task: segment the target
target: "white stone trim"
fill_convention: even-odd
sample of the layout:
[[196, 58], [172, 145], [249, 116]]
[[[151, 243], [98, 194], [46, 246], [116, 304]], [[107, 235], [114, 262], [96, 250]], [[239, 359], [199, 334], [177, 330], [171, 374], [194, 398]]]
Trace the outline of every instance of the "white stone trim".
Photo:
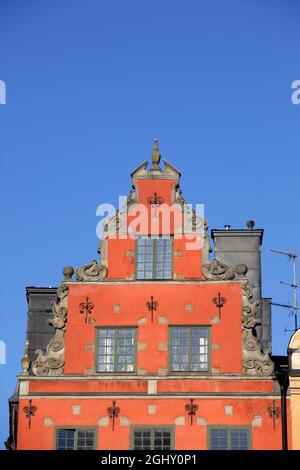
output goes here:
[[27, 380], [23, 380], [25, 381], [20, 381], [19, 394], [21, 396], [27, 396], [29, 391], [29, 381]]
[[146, 392], [150, 395], [157, 394], [157, 380], [148, 380], [148, 392]]

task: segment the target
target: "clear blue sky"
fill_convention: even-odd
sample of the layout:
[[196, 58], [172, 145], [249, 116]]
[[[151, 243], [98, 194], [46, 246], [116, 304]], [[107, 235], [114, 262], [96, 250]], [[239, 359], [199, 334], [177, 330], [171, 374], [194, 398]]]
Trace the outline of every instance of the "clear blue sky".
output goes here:
[[[24, 347], [27, 310], [24, 286], [47, 286], [60, 284], [62, 266], [82, 264], [97, 256], [96, 207], [101, 202], [116, 203], [118, 194], [127, 194], [130, 188], [129, 172], [150, 156], [153, 137], [159, 138], [161, 155], [181, 170], [184, 195], [192, 203], [204, 203], [210, 228], [219, 228], [226, 224], [242, 228], [250, 217], [256, 221], [256, 227], [265, 229], [263, 252], [263, 293], [280, 301], [289, 301], [289, 291], [278, 282], [290, 280], [291, 268], [287, 260], [269, 253], [270, 247], [292, 249], [300, 254], [299, 231], [299, 149], [300, 107], [291, 103], [291, 82], [300, 78], [299, 48], [300, 40], [300, 3], [296, 0], [162, 0], [0, 0], [0, 78], [7, 84], [7, 105], [0, 105], [1, 205], [1, 309], [0, 338], [7, 344], [7, 365], [0, 365], [0, 443], [7, 437], [7, 400], [14, 389]], [[273, 353], [285, 354], [289, 333], [284, 335], [284, 328], [293, 326], [287, 312], [273, 308]]]

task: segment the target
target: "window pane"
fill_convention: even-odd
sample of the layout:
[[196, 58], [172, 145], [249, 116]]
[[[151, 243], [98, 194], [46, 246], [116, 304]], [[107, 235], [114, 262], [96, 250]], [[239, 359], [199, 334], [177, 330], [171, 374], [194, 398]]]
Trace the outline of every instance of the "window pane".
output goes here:
[[142, 237], [138, 239], [136, 247], [136, 279], [172, 279], [172, 250], [173, 242], [171, 237], [164, 239], [161, 237]]
[[59, 429], [57, 432], [57, 450], [73, 450], [75, 445], [75, 430], [71, 430]]
[[77, 450], [92, 450], [94, 447], [94, 431], [90, 430], [78, 430], [77, 433]]
[[133, 446], [134, 450], [171, 450], [171, 430], [163, 428], [153, 428], [149, 429], [145, 428], [146, 429], [142, 429], [134, 430], [133, 437]]
[[245, 429], [232, 429], [230, 430], [231, 438], [231, 449], [234, 450], [246, 450], [249, 448], [248, 437], [249, 431]]
[[156, 247], [155, 268], [155, 278], [160, 279], [172, 279], [172, 238], [169, 237], [165, 239], [160, 237], [156, 242]]
[[[97, 372], [134, 372], [135, 364], [135, 339], [134, 328], [115, 328], [113, 329], [98, 329], [98, 350], [97, 352], [98, 362]], [[103, 339], [105, 343], [103, 348]]]
[[229, 428], [225, 429], [210, 429], [210, 448], [213, 450], [245, 450], [249, 449], [249, 430], [242, 429], [236, 428]]
[[227, 450], [228, 448], [228, 432], [227, 430], [219, 429], [215, 429], [210, 431], [210, 446], [212, 450]]
[[137, 431], [134, 431], [134, 449], [137, 450], [150, 450], [151, 448], [151, 441], [150, 430], [141, 430]]
[[138, 239], [136, 249], [136, 258], [137, 262], [136, 271], [136, 279], [145, 279], [149, 278], [149, 273], [147, 276], [146, 271], [151, 271], [151, 278], [152, 276], [153, 250], [153, 240], [143, 237]]
[[169, 430], [161, 429], [163, 430], [154, 430], [154, 450], [169, 450], [171, 447], [171, 434]]
[[[198, 327], [171, 327], [171, 370], [185, 372], [189, 371], [200, 372], [208, 372], [208, 328]], [[205, 345], [202, 345], [203, 341]]]

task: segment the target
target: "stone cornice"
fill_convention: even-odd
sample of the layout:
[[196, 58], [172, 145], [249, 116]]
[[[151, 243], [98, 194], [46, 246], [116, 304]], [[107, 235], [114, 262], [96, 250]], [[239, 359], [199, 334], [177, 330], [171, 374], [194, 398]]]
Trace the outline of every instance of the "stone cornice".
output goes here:
[[256, 237], [260, 236], [260, 245], [262, 242], [264, 231], [263, 229], [255, 229], [251, 230], [247, 229], [228, 229], [230, 230], [222, 229], [212, 229], [211, 232], [211, 238], [213, 239], [219, 236], [226, 237]]
[[148, 161], [145, 161], [135, 169], [131, 172], [131, 178], [134, 180], [143, 180], [147, 179], [151, 180], [154, 179], [163, 180], [167, 179], [174, 180], [178, 182], [180, 178], [181, 174], [176, 168], [167, 161], [163, 160], [165, 166], [164, 170], [159, 169], [155, 170], [147, 170]]
[[99, 374], [90, 376], [78, 375], [65, 375], [57, 377], [58, 376], [20, 376], [17, 378], [21, 381], [87, 381], [120, 381], [118, 380], [127, 381], [131, 381], [135, 380], [140, 381], [146, 381], [150, 380], [165, 381], [174, 380], [183, 381], [193, 381], [197, 380], [202, 381], [257, 381], [261, 382], [268, 381], [278, 381], [274, 376], [261, 377], [257, 376], [233, 375], [228, 374], [220, 375], [203, 375], [199, 376], [183, 375], [182, 376], [176, 375], [163, 376], [153, 375], [145, 375], [141, 376], [133, 375], [126, 376], [122, 375], [106, 375], [100, 376]]
[[51, 286], [47, 287], [31, 286], [27, 286], [26, 288], [26, 292], [27, 304], [29, 300], [29, 295], [33, 293], [36, 294], [51, 294], [55, 295], [57, 290], [57, 287], [53, 287]]
[[[118, 394], [114, 392], [110, 393], [103, 393], [95, 394], [94, 392], [89, 394], [74, 393], [70, 392], [69, 394], [65, 392], [52, 394], [48, 392], [44, 393], [37, 392], [35, 393], [28, 393], [28, 395], [19, 395], [19, 398], [34, 399], [70, 399], [74, 400], [89, 399], [104, 399], [108, 398], [125, 399], [141, 399], [145, 400], [178, 399], [183, 399], [187, 397], [191, 398], [208, 400], [209, 399], [213, 400], [220, 399], [251, 399], [255, 400], [260, 399], [273, 399], [275, 398], [280, 399], [280, 393], [257, 392], [257, 394], [252, 392], [208, 392], [199, 393], [195, 392], [177, 393], [172, 394], [168, 393], [151, 394], [143, 393], [137, 394], [136, 392], [130, 393], [126, 393], [122, 392]], [[290, 400], [289, 395], [286, 400]]]
[[176, 281], [178, 280], [172, 280], [166, 281], [167, 280], [158, 281], [160, 280], [151, 281], [147, 281], [127, 280], [123, 280], [115, 279], [117, 280], [109, 279], [111, 280], [99, 281], [68, 281], [64, 284], [71, 285], [124, 285], [128, 284], [133, 285], [148, 285], [152, 284], [157, 285], [164, 285], [162, 284], [171, 285], [181, 285], [185, 284], [190, 285], [209, 285], [230, 284], [235, 283], [240, 284], [244, 284], [245, 279], [219, 280], [206, 280], [202, 279], [196, 280], [187, 279]]

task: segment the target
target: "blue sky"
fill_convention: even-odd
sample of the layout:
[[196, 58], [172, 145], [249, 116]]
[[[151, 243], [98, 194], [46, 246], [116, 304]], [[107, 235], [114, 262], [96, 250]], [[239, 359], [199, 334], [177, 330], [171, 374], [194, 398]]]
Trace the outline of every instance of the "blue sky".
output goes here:
[[[1, 244], [1, 308], [0, 337], [7, 345], [7, 365], [0, 365], [0, 442], [7, 437], [7, 400], [14, 389], [24, 347], [27, 310], [25, 286], [55, 286], [62, 280], [62, 266], [82, 264], [97, 256], [96, 207], [103, 202], [117, 203], [119, 194], [127, 194], [130, 188], [129, 172], [150, 156], [153, 137], [159, 138], [161, 155], [182, 171], [182, 188], [190, 203], [204, 203], [210, 228], [219, 228], [226, 224], [242, 228], [250, 217], [256, 221], [256, 227], [266, 229], [262, 255], [264, 295], [284, 302], [290, 299], [290, 291], [279, 282], [291, 280], [291, 266], [285, 258], [270, 254], [269, 248], [292, 249], [300, 254], [298, 205], [299, 197], [299, 149], [300, 107], [291, 103], [291, 83], [300, 78], [299, 55], [300, 31], [299, 27], [300, 5], [296, 0], [187, 0], [63, 0], [0, 0], [0, 77], [7, 85], [7, 104], [0, 106]], [[284, 309], [273, 308], [273, 353], [285, 354], [289, 336], [283, 329], [292, 327], [292, 320]]]

